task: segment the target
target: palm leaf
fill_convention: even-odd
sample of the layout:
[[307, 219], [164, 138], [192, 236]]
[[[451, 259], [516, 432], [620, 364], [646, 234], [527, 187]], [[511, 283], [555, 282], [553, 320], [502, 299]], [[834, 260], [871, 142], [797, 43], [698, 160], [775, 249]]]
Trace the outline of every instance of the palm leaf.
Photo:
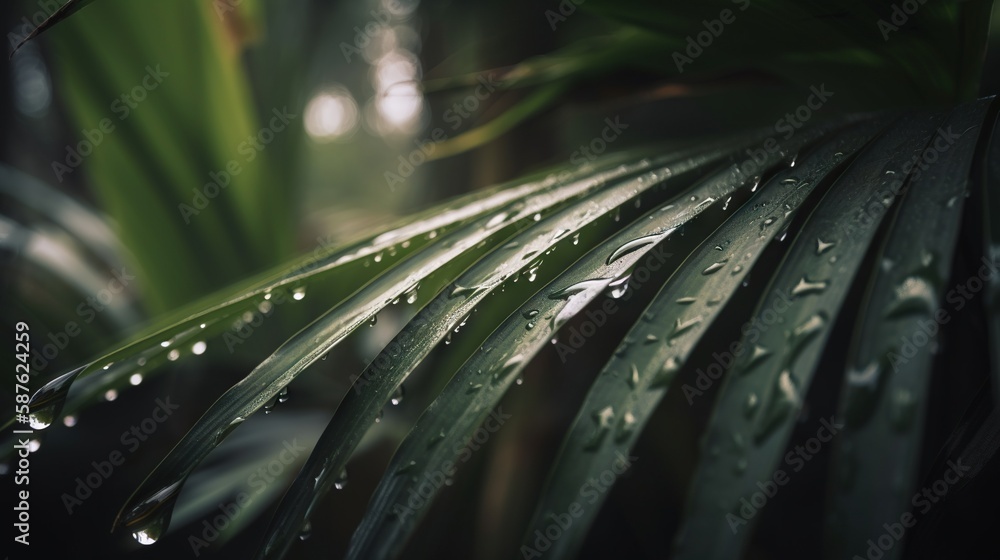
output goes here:
[[[810, 150], [794, 168], [783, 169], [762, 186], [756, 194], [707, 238], [668, 282], [644, 313], [645, 320], [635, 325], [625, 338], [632, 341], [616, 354], [597, 377], [570, 430], [552, 470], [521, 549], [535, 551], [536, 530], [543, 533], [554, 515], [564, 514], [581, 501], [580, 489], [629, 453], [667, 390], [678, 390], [673, 382], [695, 347], [732, 298], [739, 295], [741, 286], [748, 276], [766, 276], [767, 271], [755, 266], [767, 248], [779, 244], [778, 238], [795, 234], [793, 222], [809, 209], [824, 192], [857, 151], [880, 130], [874, 121], [846, 130]], [[607, 494], [603, 493], [590, 502], [546, 553], [550, 558], [573, 557]]]
[[[858, 319], [839, 405], [845, 428], [837, 443], [828, 534], [830, 558], [839, 558], [867, 549], [867, 540], [881, 533], [884, 520], [896, 518], [910, 507], [911, 490], [917, 482], [923, 420], [930, 396], [928, 390], [934, 349], [939, 343], [939, 330], [949, 319], [944, 304], [946, 282], [957, 240], [959, 221], [952, 216], [961, 213], [967, 190], [969, 172], [987, 105], [984, 101], [954, 110], [928, 149], [941, 154], [933, 169], [909, 178], [892, 222], [890, 231], [876, 259], [878, 263]], [[900, 343], [914, 338], [921, 331], [930, 339], [912, 355]], [[902, 551], [896, 548], [888, 554], [898, 558]], [[856, 507], [862, 500], [870, 502], [867, 508]], [[959, 138], [946, 137], [954, 131]]]
[[[135, 492], [117, 521], [148, 543], [165, 532], [173, 504], [190, 472], [244, 419], [271, 400], [306, 367], [399, 298], [437, 294], [355, 382], [278, 509], [259, 557], [281, 558], [331, 487], [386, 401], [429, 352], [479, 309], [487, 317], [506, 317], [491, 334], [487, 329], [455, 351], [467, 358], [400, 445], [350, 546], [349, 557], [398, 557], [427, 509], [401, 515], [395, 509], [411, 486], [450, 463], [537, 352], [567, 323], [609, 290], [619, 296], [628, 289], [629, 275], [649, 264], [663, 245], [688, 258], [665, 265], [670, 277], [594, 383], [556, 458], [524, 542], [572, 503], [581, 483], [630, 451], [666, 392], [692, 377], [694, 352], [710, 343], [704, 336], [715, 325], [740, 321], [732, 302], [751, 273], [754, 277], [755, 315], [783, 306], [783, 325], [741, 341], [746, 355], [723, 382], [688, 499], [685, 527], [676, 550], [677, 557], [727, 557], [740, 552], [752, 530], [746, 526], [732, 536], [728, 516], [778, 465], [823, 354], [844, 337], [831, 336], [839, 324], [858, 321], [850, 358], [864, 363], [893, 345], [892, 337], [937, 306], [962, 205], [956, 202], [964, 188], [987, 102], [956, 109], [953, 115], [914, 115], [857, 119], [804, 128], [761, 163], [760, 178], [737, 171], [766, 133], [647, 156], [542, 178], [467, 198], [411, 222], [325, 254], [315, 268], [281, 269], [185, 311], [177, 324], [159, 327], [80, 370], [93, 373], [109, 356], [124, 363], [161, 345], [155, 342], [210, 320], [223, 321], [275, 289], [286, 289], [319, 279], [345, 279], [367, 260], [374, 277], [342, 284], [346, 299], [297, 334], [218, 400]], [[907, 191], [898, 197], [887, 196], [896, 179], [906, 179], [905, 164], [923, 152], [941, 125], [966, 131], [933, 170], [907, 180]], [[934, 252], [933, 294], [916, 289], [911, 295], [924, 307], [899, 304], [900, 314], [883, 315], [878, 301], [889, 303], [926, 256], [917, 247]], [[566, 558], [577, 551], [598, 509], [594, 506], [554, 548], [552, 555]], [[868, 405], [872, 414], [895, 419], [902, 405], [908, 422], [920, 420], [894, 389]], [[847, 437], [878, 446], [892, 426], [848, 423]], [[911, 459], [894, 459], [895, 469], [912, 484], [916, 427], [896, 434]], [[35, 395], [34, 415], [64, 397], [73, 373]], [[847, 295], [861, 285], [871, 286], [866, 300], [877, 312], [847, 313]], [[883, 254], [898, 260], [896, 273], [870, 264]], [[705, 233], [674, 240], [671, 233], [697, 224]], [[859, 401], [852, 386], [841, 404], [850, 413]], [[852, 511], [858, 500], [832, 501], [833, 511]], [[906, 381], [916, 399], [924, 372]], [[849, 534], [863, 535], [873, 521], [859, 521]], [[864, 475], [866, 488], [886, 475]], [[917, 231], [931, 220], [940, 220], [941, 227]]]
[[477, 255], [475, 249], [482, 244], [493, 246], [534, 221], [535, 215], [545, 215], [572, 199], [602, 186], [605, 181], [627, 171], [625, 167], [535, 193], [489, 216], [484, 216], [442, 237], [438, 243], [430, 245], [374, 279], [332, 310], [295, 335], [244, 379], [223, 395], [138, 489], [115, 523], [133, 527], [133, 533], [143, 533], [148, 540], [156, 540], [167, 525], [172, 504], [186, 477], [201, 460], [247, 417], [273, 398], [305, 368], [320, 358], [355, 329], [375, 319], [379, 311], [423, 284], [430, 283], [428, 276], [441, 270], [463, 270]]

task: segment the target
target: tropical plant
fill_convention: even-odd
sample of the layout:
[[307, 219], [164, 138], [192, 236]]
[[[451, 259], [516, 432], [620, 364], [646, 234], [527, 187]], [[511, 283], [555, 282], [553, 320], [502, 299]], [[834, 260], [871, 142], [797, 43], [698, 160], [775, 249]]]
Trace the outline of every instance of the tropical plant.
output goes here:
[[[227, 388], [146, 475], [107, 526], [131, 535], [154, 556], [172, 526], [197, 523], [271, 458], [254, 443], [298, 438], [316, 441], [234, 527], [258, 543], [257, 559], [286, 558], [301, 537], [353, 519], [347, 558], [394, 558], [413, 555], [447, 528], [476, 529], [489, 545], [445, 543], [481, 557], [568, 558], [618, 554], [643, 558], [952, 557], [988, 544], [988, 537], [968, 538], [997, 515], [972, 522], [956, 512], [992, 510], [988, 493], [996, 489], [996, 387], [1000, 387], [999, 234], [993, 222], [1000, 211], [1000, 107], [992, 96], [977, 99], [992, 2], [928, 2], [911, 11], [887, 4], [766, 1], [679, 3], [589, 1], [581, 6], [605, 20], [606, 35], [580, 39], [502, 70], [498, 88], [528, 93], [495, 119], [437, 145], [439, 158], [484, 145], [576, 93], [611, 80], [670, 97], [730, 83], [783, 84], [779, 102], [800, 99], [772, 126], [632, 148], [579, 165], [565, 165], [462, 196], [344, 243], [289, 260], [294, 219], [289, 196], [268, 186], [291, 173], [270, 160], [189, 228], [180, 226], [171, 201], [188, 195], [204, 169], [225, 169], [226, 147], [238, 145], [272, 109], [253, 106], [243, 66], [228, 63], [224, 49], [199, 49], [245, 38], [264, 8], [236, 11], [245, 25], [214, 26], [211, 5], [184, 10], [156, 2], [101, 7], [117, 19], [98, 24], [78, 16], [52, 31], [61, 74], [91, 89], [73, 98], [72, 114], [82, 126], [101, 120], [107, 100], [132, 80], [109, 63], [105, 76], [85, 76], [85, 59], [109, 60], [128, 48], [138, 60], [162, 58], [165, 66], [202, 65], [179, 77], [184, 94], [152, 101], [161, 112], [114, 149], [95, 153], [91, 173], [101, 176], [100, 197], [140, 267], [146, 308], [158, 320], [40, 387], [30, 401], [31, 426], [38, 431], [80, 414], [130, 385], [169, 372], [221, 370]], [[340, 375], [352, 381], [321, 431], [313, 413], [274, 414], [251, 433], [239, 428], [261, 409], [271, 412], [346, 344], [362, 343], [370, 326], [397, 324], [365, 367]], [[394, 447], [362, 515], [338, 506], [337, 495], [358, 472], [359, 453], [386, 439]], [[232, 354], [234, 337], [280, 306], [281, 316], [255, 346]], [[480, 73], [425, 81], [425, 90], [445, 94], [476, 86]], [[419, 403], [374, 440], [386, 406]], [[190, 121], [169, 122], [179, 103], [199, 94], [205, 99]], [[191, 47], [159, 51], [178, 28], [191, 28]], [[193, 529], [177, 546], [201, 553], [211, 539]], [[72, 0], [39, 29], [50, 28], [92, 1]], [[260, 533], [245, 529], [283, 491], [283, 496]], [[221, 123], [193, 145], [182, 145], [203, 120]], [[835, 94], [841, 115], [811, 118]], [[231, 349], [196, 366], [207, 344]], [[449, 520], [450, 510], [479, 513], [477, 520]], [[566, 22], [572, 11], [552, 12], [549, 22]], [[48, 220], [72, 227], [54, 210]], [[18, 202], [44, 212], [37, 199]], [[519, 464], [530, 474], [515, 484]], [[214, 76], [211, 86], [190, 76]]]

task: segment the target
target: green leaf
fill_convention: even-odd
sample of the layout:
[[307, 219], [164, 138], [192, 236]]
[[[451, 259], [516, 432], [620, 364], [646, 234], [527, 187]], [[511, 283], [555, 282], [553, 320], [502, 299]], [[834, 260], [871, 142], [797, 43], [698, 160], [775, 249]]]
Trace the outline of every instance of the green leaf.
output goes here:
[[[728, 205], [727, 199], [748, 192], [757, 185], [760, 177], [741, 177], [726, 166], [710, 176], [594, 248], [540, 292], [532, 297], [506, 319], [462, 367], [423, 415], [395, 455], [389, 468], [390, 476], [384, 478], [352, 543], [348, 557], [396, 557], [418, 522], [426, 513], [426, 508], [400, 515], [395, 506], [406, 502], [406, 494], [414, 481], [448, 470], [443, 465], [452, 463], [466, 441], [490, 413], [530, 359], [548, 343], [563, 325], [608, 289], [620, 293], [626, 290], [632, 272], [646, 256], [664, 249], [661, 245], [674, 232], [710, 208]], [[805, 134], [786, 148], [793, 153], [815, 136]], [[774, 152], [763, 165], [769, 167], [781, 161], [783, 155]], [[661, 253], [655, 253], [661, 265], [664, 260]], [[439, 488], [427, 500], [432, 500]]]
[[24, 44], [80, 10], [93, 2], [95, 0], [69, 0], [32, 31], [15, 46], [8, 58], [13, 58], [14, 55]]
[[[453, 277], [477, 258], [476, 248], [482, 243], [493, 246], [533, 222], [536, 214], [546, 215], [572, 199], [602, 186], [607, 176], [621, 170], [609, 172], [534, 193], [490, 215], [472, 221], [411, 256], [373, 280], [287, 341], [245, 378], [220, 397], [140, 486], [120, 513], [115, 526], [124, 526], [144, 540], [155, 541], [166, 528], [175, 499], [186, 478], [197, 464], [249, 415], [261, 408], [308, 366], [320, 358], [355, 329], [374, 319], [379, 311], [423, 282], [433, 273]], [[363, 423], [363, 418], [354, 418], [355, 422]]]
[[[824, 141], [797, 162], [796, 167], [780, 170], [698, 247], [663, 287], [624, 340], [631, 341], [598, 373], [551, 469], [534, 516], [525, 534], [521, 552], [534, 552], [535, 530], [544, 532], [554, 516], [576, 509], [571, 526], [562, 528], [562, 534], [545, 552], [546, 558], [572, 558], [577, 552], [608, 493], [598, 493], [596, 499], [583, 500], [580, 493], [590, 479], [600, 479], [602, 472], [614, 468], [617, 475], [625, 467], [621, 458], [627, 456], [667, 390], [679, 390], [673, 382], [710, 326], [722, 317], [731, 298], [740, 297], [740, 287], [748, 275], [759, 276], [769, 273], [755, 266], [767, 247], [789, 232], [793, 219], [808, 208], [807, 199], [821, 193], [857, 151], [880, 130], [879, 122], [859, 124]], [[684, 394], [690, 401], [695, 395]]]
[[323, 477], [341, 470], [368, 425], [356, 422], [356, 418], [374, 419], [395, 388], [416, 368], [432, 349], [466, 321], [490, 295], [504, 302], [504, 314], [508, 315], [520, 301], [513, 295], [501, 294], [525, 275], [525, 282], [541, 284], [563, 268], [553, 260], [570, 264], [589, 246], [577, 247], [581, 235], [616, 219], [624, 206], [651, 199], [654, 205], [688, 186], [705, 165], [720, 158], [724, 152], [715, 151], [704, 155], [676, 154], [635, 165], [600, 179], [609, 182], [607, 186], [559, 212], [539, 221], [512, 238], [499, 250], [489, 253], [453, 282], [422, 310], [355, 381], [355, 391], [345, 398], [295, 484], [284, 501], [265, 552], [266, 557], [281, 556], [317, 502], [330, 488], [330, 482]]
[[[860, 154], [848, 170], [839, 178], [800, 230], [771, 280], [765, 297], [758, 303], [754, 316], [759, 321], [767, 309], [781, 316], [782, 328], [751, 329], [744, 333], [743, 347], [755, 349], [748, 357], [739, 361], [725, 377], [703, 442], [700, 460], [687, 501], [684, 524], [674, 550], [677, 558], [728, 558], [739, 555], [748, 539], [754, 519], [746, 520], [740, 514], [741, 500], [758, 491], [757, 481], [771, 481], [777, 469], [816, 369], [835, 322], [844, 309], [848, 292], [892, 200], [885, 195], [913, 156], [924, 149], [941, 119], [921, 115], [903, 119]], [[755, 403], [748, 418], [747, 411], [749, 401]]]
[[[899, 178], [894, 203], [898, 208], [888, 225], [890, 229], [877, 258], [877, 266], [858, 317], [839, 404], [839, 415], [846, 425], [837, 439], [833, 468], [830, 514], [826, 519], [829, 558], [843, 558], [866, 551], [868, 539], [883, 533], [882, 524], [907, 512], [918, 477], [925, 412], [930, 398], [928, 392], [934, 351], [942, 325], [950, 320], [943, 301], [956, 244], [971, 165], [988, 100], [957, 108], [936, 133], [927, 150], [936, 160], [932, 169]], [[902, 546], [886, 552], [886, 558], [901, 558]], [[921, 334], [926, 335], [918, 348], [912, 344]], [[856, 506], [863, 502], [869, 505], [863, 509]]]
[[[504, 185], [486, 191], [470, 194], [426, 211], [356, 242], [330, 248], [321, 247], [313, 253], [189, 305], [140, 332], [129, 340], [92, 361], [47, 383], [33, 395], [30, 404], [32, 426], [36, 429], [47, 428], [62, 411], [71, 386], [76, 380], [98, 372], [108, 371], [108, 384], [124, 383], [135, 370], [153, 360], [164, 361], [170, 349], [201, 339], [214, 329], [227, 328], [227, 321], [262, 303], [273, 293], [304, 290], [314, 283], [327, 282], [332, 277], [345, 277], [354, 279], [342, 285], [341, 297], [345, 297], [365, 284], [364, 274], [386, 268], [392, 259], [385, 259], [385, 266], [380, 265], [384, 254], [394, 252], [401, 258], [416, 251], [438, 236], [442, 236], [469, 221], [514, 203], [521, 198], [553, 188], [555, 175], [544, 175], [522, 184]], [[73, 413], [87, 402], [92, 402], [96, 392], [78, 398], [67, 412]], [[572, 180], [594, 172], [589, 166], [569, 174], [566, 179]], [[162, 341], [171, 341], [166, 347]]]

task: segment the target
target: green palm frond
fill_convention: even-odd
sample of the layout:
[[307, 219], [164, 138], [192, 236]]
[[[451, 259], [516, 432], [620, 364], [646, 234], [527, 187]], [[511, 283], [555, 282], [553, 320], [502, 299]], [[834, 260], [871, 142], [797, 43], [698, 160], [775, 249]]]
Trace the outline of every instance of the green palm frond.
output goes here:
[[[72, 21], [61, 23], [94, 0], [70, 0], [28, 38], [61, 24], [50, 36], [63, 80], [81, 85], [68, 110], [77, 125], [90, 128], [107, 116], [107, 101], [134, 84], [136, 63], [155, 58], [159, 44], [184, 38], [164, 59], [174, 93], [164, 92], [88, 161], [88, 178], [142, 270], [148, 305], [160, 318], [94, 357], [72, 356], [79, 366], [48, 380], [30, 399], [30, 427], [49, 432], [140, 380], [227, 365], [239, 374], [189, 428], [131, 492], [107, 527], [160, 548], [271, 460], [261, 443], [292, 434], [315, 443], [254, 501], [220, 545], [278, 504], [258, 539], [257, 559], [286, 558], [309, 528], [346, 517], [339, 492], [378, 431], [393, 448], [345, 552], [348, 558], [402, 558], [434, 529], [435, 512], [456, 480], [490, 481], [489, 474], [467, 463], [470, 445], [522, 391], [530, 403], [513, 438], [532, 439], [531, 420], [546, 419], [554, 398], [571, 414], [556, 428], [561, 444], [538, 454], [546, 478], [525, 482], [528, 507], [496, 508], [517, 534], [504, 552], [527, 558], [576, 558], [605, 518], [667, 511], [663, 519], [635, 521], [659, 542], [618, 542], [653, 558], [774, 558], [776, 545], [836, 559], [862, 554], [954, 460], [970, 459], [970, 470], [951, 496], [972, 496], [995, 467], [1000, 379], [1000, 130], [996, 98], [976, 99], [991, 1], [925, 3], [901, 22], [891, 5], [853, 1], [717, 0], [700, 3], [590, 0], [581, 6], [605, 32], [520, 62], [497, 73], [501, 89], [526, 92], [505, 113], [435, 146], [439, 158], [486, 144], [572, 95], [626, 73], [641, 86], [686, 93], [735, 75], [838, 92], [839, 115], [793, 128], [772, 127], [623, 151], [583, 165], [562, 166], [454, 199], [357, 238], [288, 260], [293, 232], [290, 196], [271, 186], [286, 174], [265, 162], [191, 224], [179, 224], [173, 203], [225, 162], [262, 117], [250, 92], [269, 100], [285, 98], [281, 79], [254, 89], [237, 55], [244, 39], [206, 3], [100, 3]], [[119, 258], [111, 233], [84, 207], [17, 173], [0, 168], [0, 196], [18, 209], [1, 217], [2, 244], [26, 255], [33, 279], [91, 292], [96, 269]], [[297, 411], [253, 433], [248, 428], [300, 383], [315, 380], [317, 366], [375, 326], [402, 321], [362, 369], [336, 364], [351, 386], [327, 416]], [[221, 346], [256, 313], [286, 302], [293, 311], [279, 337], [255, 339], [263, 358], [201, 356], [206, 345]], [[623, 511], [614, 496], [640, 468], [671, 487], [658, 504], [638, 512]], [[54, 247], [82, 246], [89, 262], [67, 264], [22, 249], [38, 238]], [[421, 387], [410, 417], [377, 431], [385, 407], [402, 402], [404, 383]], [[808, 491], [797, 474], [803, 442], [821, 442]], [[473, 86], [479, 73], [425, 81], [427, 93]], [[794, 508], [756, 506], [756, 495], [779, 501], [808, 500], [814, 516], [799, 520]], [[772, 544], [775, 526], [809, 530], [812, 542]], [[568, 363], [583, 370], [548, 394], [531, 383], [562, 373]], [[963, 383], [953, 382], [950, 360], [985, 339], [961, 364], [974, 364]], [[928, 531], [944, 533], [942, 506], [927, 518]], [[124, 303], [119, 327], [138, 321], [131, 301]], [[249, 2], [239, 17], [257, 18], [263, 7]], [[752, 118], [749, 101], [726, 109]], [[903, 558], [907, 549], [895, 545], [882, 558]], [[17, 221], [17, 211], [40, 221], [35, 227]], [[690, 41], [704, 31], [712, 48]]]
[[[495, 328], [480, 329], [448, 349], [457, 354], [444, 385], [397, 450], [350, 545], [349, 558], [398, 557], [428, 511], [398, 511], [412, 485], [458, 464], [458, 453], [536, 356], [570, 326], [656, 278], [658, 291], [593, 382], [551, 468], [523, 546], [531, 548], [537, 534], [578, 501], [581, 485], [626, 458], [658, 409], [671, 392], [712, 403], [675, 550], [676, 557], [731, 558], [747, 546], [754, 521], [741, 518], [735, 536], [730, 527], [744, 497], [779, 468], [819, 374], [842, 386], [835, 411], [842, 434], [832, 460], [829, 542], [837, 550], [857, 550], [919, 481], [917, 467], [929, 376], [940, 373], [928, 345], [900, 365], [898, 340], [945, 310], [948, 279], [960, 274], [954, 254], [960, 224], [989, 236], [990, 220], [965, 203], [967, 195], [992, 201], [991, 175], [973, 172], [986, 164], [996, 109], [988, 99], [946, 113], [866, 116], [805, 128], [780, 145], [763, 132], [684, 149], [653, 149], [590, 168], [566, 170], [461, 200], [324, 256], [314, 268], [270, 275], [185, 311], [180, 321], [158, 327], [38, 392], [32, 406], [38, 428], [53, 421], [75, 377], [100, 372], [108, 360], [128, 372], [136, 359], [161, 353], [160, 339], [179, 343], [202, 323], [225, 323], [281, 290], [292, 290], [321, 279], [345, 285], [342, 301], [290, 339], [213, 405], [134, 493], [115, 524], [151, 543], [166, 534], [174, 502], [189, 475], [216, 446], [345, 337], [402, 301], [427, 303], [356, 379], [275, 514], [258, 557], [282, 558], [349, 463], [358, 444], [405, 379], [462, 325], [495, 320]], [[600, 508], [589, 507], [545, 555], [569, 559], [577, 552]], [[720, 382], [707, 391], [697, 379], [705, 367]], [[874, 509], [858, 510], [873, 492], [888, 492]], [[712, 352], [734, 352], [727, 362], [705, 362]], [[772, 323], [771, 329], [737, 329], [755, 320]], [[363, 261], [372, 276], [351, 273]]]

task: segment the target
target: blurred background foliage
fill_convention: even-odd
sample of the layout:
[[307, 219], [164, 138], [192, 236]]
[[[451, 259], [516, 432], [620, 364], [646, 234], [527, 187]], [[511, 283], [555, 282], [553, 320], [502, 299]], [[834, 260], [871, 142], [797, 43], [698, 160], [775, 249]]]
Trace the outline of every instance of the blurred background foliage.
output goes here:
[[[38, 384], [85, 361], [139, 327], [199, 306], [190, 303], [255, 275], [281, 269], [293, 256], [350, 242], [361, 233], [442, 201], [545, 168], [590, 159], [581, 149], [612, 119], [628, 125], [609, 152], [660, 141], [684, 146], [693, 140], [773, 124], [823, 83], [836, 96], [816, 114], [826, 119], [842, 113], [924, 105], [945, 106], [1000, 89], [1000, 46], [981, 42], [991, 18], [989, 2], [930, 2], [885, 40], [875, 20], [891, 17], [891, 3], [763, 1], [742, 2], [566, 1], [460, 2], [456, 0], [330, 2], [322, 0], [99, 0], [21, 49], [0, 73], [0, 175], [3, 330], [22, 320], [30, 323], [33, 339], [59, 347], [51, 356], [35, 355]], [[56, 486], [40, 505], [44, 534], [84, 543], [92, 531], [104, 534], [118, 504], [217, 396], [292, 333], [345, 295], [336, 283], [311, 286], [305, 305], [283, 306], [245, 342], [210, 344], [203, 359], [139, 387], [128, 401], [102, 404], [80, 418], [81, 426], [49, 434], [53, 454], [38, 453], [39, 480], [67, 480], [59, 455], [88, 457], [116, 447], [122, 427], [145, 416], [155, 396], [180, 393], [189, 397], [162, 438], [128, 459], [128, 470], [84, 516], [65, 516]], [[558, 428], [543, 428], [530, 440], [514, 427], [493, 442], [500, 463], [479, 456], [468, 468], [495, 481], [485, 489], [438, 502], [436, 513], [454, 507], [481, 515], [449, 520], [415, 544], [449, 557], [497, 557], [519, 538], [519, 524], [488, 514], [501, 506], [529, 515], [533, 500], [500, 490], [540, 484], [546, 465], [542, 449], [558, 441]], [[350, 382], [409, 316], [396, 310], [334, 352], [292, 388], [295, 406], [267, 418], [250, 419], [265, 446], [244, 454], [247, 442], [228, 442], [216, 478], [205, 476], [193, 493], [219, 483], [237, 492], [247, 475], [232, 466], [252, 460], [267, 462], [290, 434], [314, 438]], [[367, 436], [352, 483], [332, 530], [313, 538], [342, 551], [389, 456], [422, 407], [393, 409]], [[10, 48], [58, 5], [44, 0], [7, 2], [0, 11]], [[737, 19], [680, 73], [672, 55], [725, 8]], [[525, 396], [510, 398], [511, 411], [528, 410], [557, 393], [583, 391], [556, 377]], [[432, 373], [450, 356], [437, 351], [426, 364], [429, 374], [408, 388], [412, 399], [425, 401], [444, 381]], [[123, 292], [100, 304], [82, 306], [124, 268], [136, 277]], [[157, 558], [188, 552], [183, 538], [135, 557]], [[195, 528], [215, 503], [195, 504], [189, 493], [186, 519]], [[257, 544], [252, 537], [228, 550], [224, 557], [242, 557]], [[103, 544], [84, 553], [103, 558], [118, 554], [119, 545]], [[119, 393], [94, 381], [89, 390], [111, 402]], [[202, 209], [198, 198], [213, 181], [220, 188]], [[570, 419], [576, 410], [556, 407], [549, 414]], [[557, 369], [551, 354], [534, 367]], [[976, 54], [988, 48], [985, 68], [978, 67]], [[66, 334], [69, 321], [84, 326], [78, 334]], [[266, 516], [246, 516], [245, 523], [266, 523]], [[322, 556], [323, 544], [301, 557]], [[433, 540], [449, 534], [447, 547]]]

